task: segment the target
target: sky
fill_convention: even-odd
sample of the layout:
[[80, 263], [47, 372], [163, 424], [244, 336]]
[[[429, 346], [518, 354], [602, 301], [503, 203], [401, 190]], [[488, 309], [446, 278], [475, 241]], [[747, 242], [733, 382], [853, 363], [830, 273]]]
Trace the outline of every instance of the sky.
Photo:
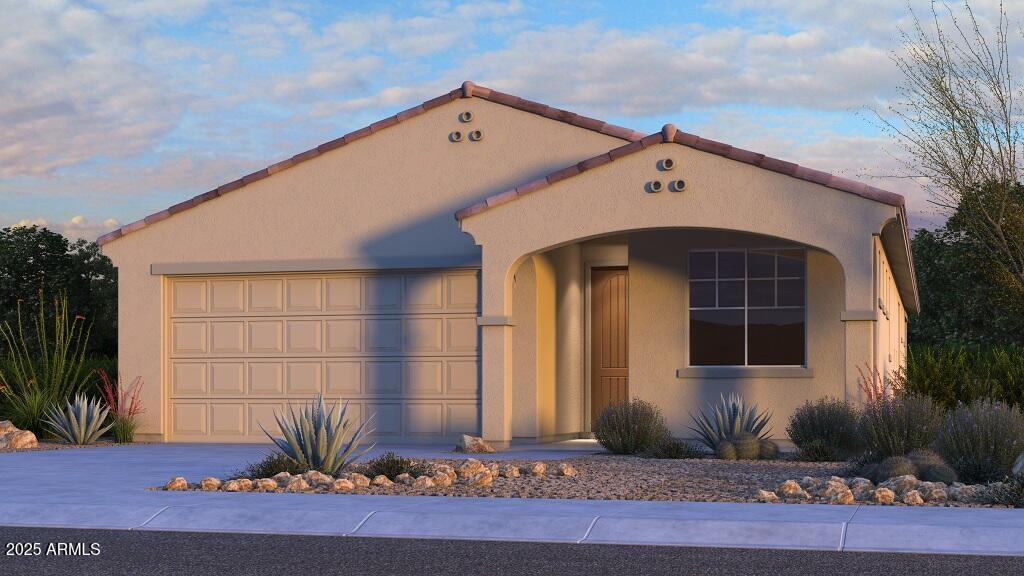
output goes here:
[[[370, 2], [157, 0], [120, 1], [0, 0], [0, 226], [37, 223], [86, 240], [459, 86], [465, 80], [649, 133], [671, 121], [684, 131], [853, 178], [906, 195], [913, 225], [930, 226], [942, 221], [923, 190], [901, 172], [898, 146], [881, 130], [874, 113], [896, 97], [901, 77], [891, 58], [900, 47], [900, 29], [910, 26], [909, 6], [895, 0], [773, 0], [562, 2], [555, 0]], [[994, 14], [994, 0], [972, 3], [983, 18]], [[928, 3], [912, 0], [911, 5], [927, 14]]]

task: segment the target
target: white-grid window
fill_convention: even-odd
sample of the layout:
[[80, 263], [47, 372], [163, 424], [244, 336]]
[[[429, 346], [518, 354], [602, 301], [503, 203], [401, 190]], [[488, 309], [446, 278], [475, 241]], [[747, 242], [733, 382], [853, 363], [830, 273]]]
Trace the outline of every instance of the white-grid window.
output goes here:
[[695, 250], [690, 252], [689, 261], [690, 326], [689, 332], [690, 366], [804, 366], [806, 343], [806, 253], [801, 249], [733, 250]]

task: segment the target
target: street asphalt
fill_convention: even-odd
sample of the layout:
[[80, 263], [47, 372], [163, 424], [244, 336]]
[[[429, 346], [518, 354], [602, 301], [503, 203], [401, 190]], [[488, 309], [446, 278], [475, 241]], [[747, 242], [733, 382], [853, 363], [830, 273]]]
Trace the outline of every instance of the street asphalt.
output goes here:
[[[0, 574], [7, 576], [38, 575], [228, 576], [269, 574], [279, 576], [286, 574], [422, 576], [429, 575], [586, 575], [625, 574], [631, 576], [665, 574], [678, 575], [841, 575], [845, 574], [898, 575], [1019, 575], [1024, 573], [1024, 558], [1004, 556], [965, 556], [850, 552], [592, 544], [576, 545], [570, 544], [309, 536], [0, 527]], [[41, 554], [29, 555], [37, 542]], [[62, 549], [78, 555], [56, 555]], [[23, 555], [7, 555], [9, 551]]]

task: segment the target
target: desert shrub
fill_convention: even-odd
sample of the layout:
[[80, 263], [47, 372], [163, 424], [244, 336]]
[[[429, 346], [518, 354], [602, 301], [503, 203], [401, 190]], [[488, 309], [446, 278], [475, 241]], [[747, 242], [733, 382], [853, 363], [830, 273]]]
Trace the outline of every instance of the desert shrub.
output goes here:
[[947, 416], [936, 439], [935, 448], [957, 472], [965, 483], [997, 481], [1010, 473], [1016, 459], [1024, 450], [1024, 416], [1018, 410], [1000, 402], [982, 400], [953, 409]]
[[139, 397], [142, 386], [142, 377], [136, 377], [130, 386], [126, 387], [120, 378], [111, 378], [103, 369], [98, 369], [97, 373], [102, 383], [101, 390], [102, 396], [110, 413], [114, 438], [117, 443], [130, 443], [134, 441], [134, 436], [138, 423], [138, 417], [143, 411]]
[[112, 424], [104, 425], [107, 420], [108, 410], [99, 400], [89, 399], [83, 395], [79, 395], [72, 401], [68, 401], [62, 410], [52, 407], [47, 414], [46, 422], [55, 436], [75, 445], [90, 445], [111, 428]]
[[274, 452], [267, 455], [264, 459], [254, 463], [250, 463], [243, 469], [235, 472], [231, 477], [238, 478], [247, 478], [251, 479], [268, 478], [282, 472], [287, 472], [290, 474], [303, 474], [310, 469], [299, 464], [289, 457], [279, 452]]
[[606, 407], [593, 424], [593, 433], [600, 444], [614, 454], [637, 454], [652, 448], [669, 435], [665, 422], [660, 410], [651, 403], [641, 400], [629, 400]]
[[915, 475], [922, 480], [932, 482], [942, 482], [948, 484], [958, 481], [958, 476], [941, 455], [931, 450], [914, 450], [906, 456], [912, 463], [916, 470]]
[[886, 397], [865, 403], [860, 420], [859, 428], [861, 441], [866, 451], [866, 459], [876, 461], [895, 456], [903, 456], [915, 450], [928, 448], [935, 439], [942, 422], [944, 413], [941, 407], [925, 396], [901, 393], [890, 397]]
[[343, 404], [339, 413], [337, 403], [327, 411], [322, 395], [318, 394], [315, 399], [304, 405], [297, 413], [294, 406], [290, 406], [287, 414], [274, 414], [283, 437], [275, 437], [261, 427], [282, 453], [309, 470], [316, 470], [329, 475], [335, 475], [349, 466], [357, 459], [371, 449], [372, 445], [357, 454], [356, 451], [371, 431], [366, 428], [373, 416], [368, 417], [356, 428], [346, 416], [348, 403]]
[[399, 475], [405, 473], [415, 477], [429, 473], [429, 466], [409, 458], [400, 457], [390, 450], [379, 456], [370, 460], [360, 467], [360, 472], [368, 477], [373, 478], [379, 475], [383, 475], [392, 480]]
[[1019, 472], [1004, 478], [1002, 485], [994, 486], [992, 492], [992, 496], [995, 503], [1013, 507], [1014, 508], [1024, 508], [1024, 472]]
[[689, 443], [674, 437], [667, 435], [645, 452], [645, 456], [656, 459], [694, 459], [704, 457], [705, 452]]
[[31, 330], [26, 328], [22, 315], [22, 301], [17, 302], [16, 324], [0, 323], [0, 345], [4, 354], [0, 362], [0, 395], [4, 395], [3, 408], [7, 416], [17, 428], [31, 430], [41, 437], [51, 433], [45, 421], [51, 407], [60, 407], [74, 395], [82, 391], [90, 376], [84, 365], [84, 357], [89, 338], [89, 329], [83, 316], [70, 316], [66, 296], [55, 299], [52, 304], [52, 314], [48, 314], [44, 296], [40, 290], [37, 312], [31, 319]]
[[738, 460], [738, 454], [735, 446], [731, 441], [723, 440], [716, 445], [715, 455], [722, 460]]
[[856, 407], [848, 402], [835, 399], [824, 398], [813, 402], [807, 401], [793, 413], [787, 427], [787, 434], [799, 450], [801, 459], [812, 461], [836, 461], [849, 459], [860, 451], [861, 443], [858, 428], [860, 414]]
[[750, 434], [758, 438], [770, 438], [770, 430], [765, 430], [770, 419], [770, 414], [759, 410], [756, 404], [749, 404], [739, 395], [733, 392], [727, 399], [722, 395], [718, 404], [708, 404], [707, 410], [700, 412], [699, 417], [691, 414], [691, 418], [696, 426], [689, 428], [696, 433], [701, 443], [713, 451], [717, 451], [719, 444], [724, 441], [732, 442], [739, 434]]

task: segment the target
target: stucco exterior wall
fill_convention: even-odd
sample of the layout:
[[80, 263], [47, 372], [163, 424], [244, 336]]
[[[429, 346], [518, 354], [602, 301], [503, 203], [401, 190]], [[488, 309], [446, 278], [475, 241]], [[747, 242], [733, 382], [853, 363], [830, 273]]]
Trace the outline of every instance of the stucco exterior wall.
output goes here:
[[888, 377], [906, 365], [906, 345], [907, 313], [896, 285], [890, 263], [880, 240], [875, 238], [877, 319], [876, 328], [876, 338], [878, 342], [878, 356], [876, 360], [876, 367], [881, 374]]
[[819, 250], [807, 249], [807, 374], [754, 377], [725, 377], [677, 376], [677, 370], [688, 367], [689, 335], [688, 252], [693, 249], [760, 248], [800, 247], [794, 244], [744, 234], [721, 231], [666, 231], [633, 232], [630, 236], [629, 255], [630, 287], [630, 397], [651, 401], [661, 408], [673, 433], [682, 437], [692, 437], [690, 414], [719, 399], [720, 395], [736, 392], [773, 414], [774, 433], [779, 437], [785, 437], [785, 424], [793, 410], [806, 400], [823, 397], [846, 398], [844, 368], [844, 325], [839, 319], [843, 303], [843, 272], [836, 258]]
[[[357, 259], [366, 269], [386, 265], [387, 259], [480, 254], [472, 239], [461, 232], [452, 215], [457, 209], [497, 192], [622, 144], [622, 140], [476, 98], [459, 99], [181, 213], [105, 244], [102, 251], [111, 257], [119, 272], [119, 370], [128, 377], [142, 376], [146, 383], [141, 400], [147, 408], [139, 431], [142, 438], [163, 433], [167, 421], [162, 407], [167, 379], [163, 371], [163, 277], [151, 274], [151, 264], [206, 263], [203, 273], [215, 273], [219, 265], [235, 264], [233, 271], [257, 272], [269, 261], [307, 261], [314, 267], [321, 260]], [[483, 140], [452, 143], [447, 139], [450, 131], [467, 129], [456, 117], [463, 111], [474, 112], [471, 128], [483, 131]]]

